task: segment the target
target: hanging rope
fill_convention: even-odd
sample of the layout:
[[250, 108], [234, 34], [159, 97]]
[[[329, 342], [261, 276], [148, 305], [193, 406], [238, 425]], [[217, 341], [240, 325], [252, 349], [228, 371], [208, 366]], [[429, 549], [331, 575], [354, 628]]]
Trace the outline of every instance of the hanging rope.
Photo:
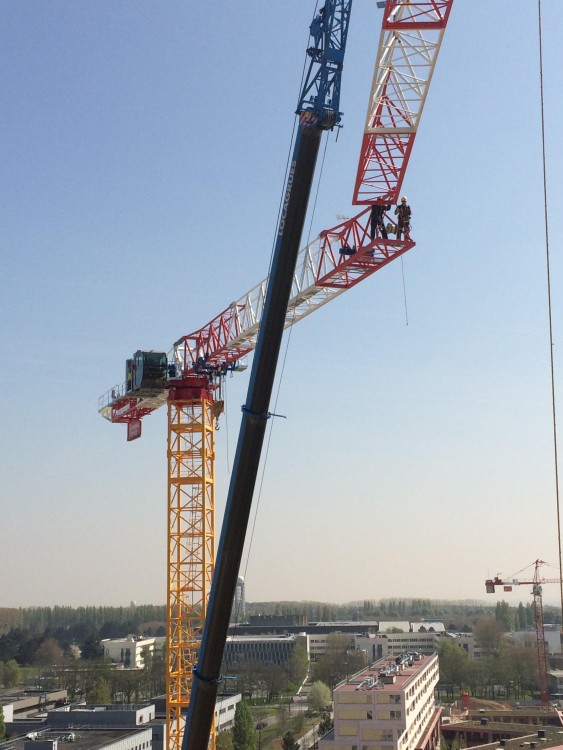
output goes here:
[[401, 269], [402, 275], [403, 293], [405, 313], [405, 317], [406, 327], [409, 323], [408, 318], [408, 312], [407, 299], [405, 279], [403, 260], [403, 256], [401, 254]]
[[560, 633], [563, 644], [563, 567], [561, 529], [561, 519], [558, 474], [558, 461], [556, 415], [556, 398], [555, 391], [553, 330], [552, 311], [549, 242], [548, 212], [545, 133], [544, 91], [543, 84], [543, 58], [541, 0], [538, 0], [538, 22], [539, 56], [541, 121], [542, 158], [543, 174], [544, 215], [545, 237], [547, 285], [550, 355], [551, 390], [552, 410], [552, 421], [556, 502], [560, 591], [562, 622]]

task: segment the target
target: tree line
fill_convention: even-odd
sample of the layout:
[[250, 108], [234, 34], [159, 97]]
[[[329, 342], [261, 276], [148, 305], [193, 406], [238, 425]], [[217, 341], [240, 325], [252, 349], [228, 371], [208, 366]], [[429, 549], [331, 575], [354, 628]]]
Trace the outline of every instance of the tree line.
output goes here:
[[[342, 604], [294, 601], [246, 603], [246, 615], [294, 615], [305, 616], [309, 622], [343, 620], [360, 621], [370, 619], [452, 619], [447, 624], [457, 625], [462, 621], [469, 625], [480, 617], [496, 616], [500, 606], [507, 621], [507, 627], [519, 629], [530, 627], [531, 603], [510, 607], [505, 601], [489, 605], [476, 601], [461, 602], [444, 600], [387, 598], [379, 600], [368, 599]], [[128, 607], [93, 606], [76, 608], [69, 606], [17, 608], [0, 608], [0, 634], [19, 628], [36, 635], [77, 626], [107, 631], [111, 622], [114, 630], [142, 631], [146, 635], [155, 635], [158, 628], [162, 629], [166, 622], [166, 605], [132, 605]], [[544, 606], [544, 615], [546, 623], [558, 623], [562, 620], [559, 610], [554, 607]]]
[[[294, 615], [305, 616], [309, 622], [328, 622], [338, 620], [359, 621], [385, 619], [416, 620], [420, 619], [444, 621], [447, 629], [452, 631], [463, 630], [470, 632], [474, 622], [483, 617], [496, 617], [496, 613], [501, 605], [509, 629], [524, 629], [531, 626], [532, 611], [530, 603], [511, 606], [504, 602], [489, 605], [479, 601], [456, 601], [407, 598], [390, 598], [378, 600], [369, 599], [343, 604], [333, 604], [317, 602], [290, 601], [276, 602], [261, 602], [246, 604], [246, 615]], [[557, 608], [544, 605], [545, 623], [561, 623], [561, 613]]]
[[506, 607], [501, 607], [496, 611], [497, 617], [482, 618], [474, 624], [473, 633], [481, 646], [481, 658], [472, 660], [465, 649], [449, 638], [442, 639], [438, 653], [440, 676], [438, 691], [444, 698], [449, 699], [459, 696], [462, 691], [466, 690], [473, 696], [479, 698], [517, 700], [538, 692], [538, 667], [536, 650], [517, 644], [506, 637], [507, 628], [502, 615], [506, 616]]
[[95, 649], [88, 654], [86, 649], [80, 654], [65, 654], [57, 642], [52, 638], [45, 638], [35, 651], [30, 664], [34, 669], [30, 678], [30, 669], [25, 669], [14, 659], [0, 662], [0, 685], [6, 688], [16, 687], [24, 682], [30, 682], [46, 690], [67, 688], [69, 701], [82, 700], [95, 704], [108, 704], [114, 702], [130, 703], [149, 699], [165, 692], [165, 653], [152, 654], [147, 648], [143, 655], [145, 666], [140, 670], [116, 670], [107, 659], [103, 658], [103, 650]]
[[0, 633], [19, 628], [27, 630], [34, 634], [41, 634], [48, 630], [55, 630], [61, 628], [70, 628], [76, 625], [88, 626], [94, 629], [100, 629], [107, 623], [115, 623], [119, 625], [127, 624], [134, 629], [142, 626], [153, 627], [156, 622], [159, 626], [166, 622], [166, 605], [132, 605], [127, 607], [92, 606], [75, 608], [70, 606], [36, 607], [24, 608], [0, 608]]

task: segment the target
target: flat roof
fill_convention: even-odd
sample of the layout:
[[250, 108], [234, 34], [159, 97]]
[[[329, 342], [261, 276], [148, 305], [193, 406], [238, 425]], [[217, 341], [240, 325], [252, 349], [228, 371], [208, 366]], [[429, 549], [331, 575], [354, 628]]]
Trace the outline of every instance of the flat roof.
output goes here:
[[[133, 736], [139, 732], [152, 731], [151, 725], [147, 724], [136, 728], [118, 729], [98, 729], [94, 728], [76, 729], [67, 729], [40, 731], [38, 733], [37, 741], [46, 741], [61, 740], [71, 734], [74, 734], [74, 741], [70, 742], [64, 742], [65, 748], [67, 745], [74, 750], [93, 750], [100, 747], [120, 741], [127, 737]], [[13, 737], [12, 740], [26, 741], [26, 737]]]
[[227, 636], [227, 642], [231, 643], [242, 642], [240, 643], [249, 642], [269, 642], [292, 641], [300, 634], [294, 633], [290, 634], [270, 635], [231, 635]]
[[[404, 689], [414, 676], [429, 664], [429, 662], [437, 658], [436, 654], [425, 656], [419, 656], [418, 660], [413, 660], [411, 667], [405, 664], [402, 670], [398, 671], [394, 674], [395, 680], [388, 683], [382, 682], [372, 689], [379, 691], [396, 692]], [[380, 670], [386, 667], [396, 664], [395, 657], [389, 657], [380, 660], [369, 667], [356, 674], [346, 682], [341, 683], [335, 687], [335, 691], [341, 691], [352, 692], [358, 690], [363, 681], [367, 678], [372, 678], [375, 682], [380, 676]]]

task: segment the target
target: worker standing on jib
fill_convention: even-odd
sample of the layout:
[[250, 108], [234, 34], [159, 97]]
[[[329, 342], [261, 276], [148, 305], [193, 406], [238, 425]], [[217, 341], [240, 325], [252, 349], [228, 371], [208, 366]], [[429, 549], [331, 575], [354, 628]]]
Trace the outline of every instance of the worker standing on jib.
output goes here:
[[391, 205], [379, 204], [374, 204], [371, 209], [370, 222], [370, 235], [372, 242], [375, 238], [378, 230], [379, 230], [383, 239], [388, 240], [388, 234], [384, 224], [384, 212], [390, 210]]
[[401, 203], [397, 205], [394, 212], [397, 217], [397, 239], [400, 241], [403, 233], [405, 240], [410, 240], [410, 231], [411, 209], [407, 202], [407, 197], [403, 196], [401, 199]]

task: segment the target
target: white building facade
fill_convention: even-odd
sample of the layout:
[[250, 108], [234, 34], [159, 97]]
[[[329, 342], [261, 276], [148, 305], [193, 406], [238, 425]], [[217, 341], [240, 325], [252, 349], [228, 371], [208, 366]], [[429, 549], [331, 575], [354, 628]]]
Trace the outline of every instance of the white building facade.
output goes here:
[[145, 667], [144, 653], [154, 654], [155, 644], [155, 638], [145, 638], [131, 635], [121, 639], [104, 639], [100, 642], [104, 649], [104, 656], [110, 660], [113, 664], [125, 669], [141, 669]]
[[238, 693], [230, 695], [218, 695], [216, 700], [215, 711], [215, 727], [217, 732], [232, 729], [234, 726], [234, 721], [236, 709], [236, 705], [242, 700], [242, 695]]
[[406, 655], [391, 660], [383, 660], [359, 673], [350, 680], [337, 686], [334, 691], [334, 729], [319, 742], [319, 750], [435, 750], [440, 744], [440, 710], [435, 707], [434, 690], [439, 678], [438, 656]]
[[389, 632], [354, 636], [354, 649], [365, 652], [370, 663], [386, 657], [394, 657], [406, 652], [416, 652], [426, 655], [431, 655], [439, 650], [441, 636], [437, 633], [427, 632], [409, 632], [393, 633]]

